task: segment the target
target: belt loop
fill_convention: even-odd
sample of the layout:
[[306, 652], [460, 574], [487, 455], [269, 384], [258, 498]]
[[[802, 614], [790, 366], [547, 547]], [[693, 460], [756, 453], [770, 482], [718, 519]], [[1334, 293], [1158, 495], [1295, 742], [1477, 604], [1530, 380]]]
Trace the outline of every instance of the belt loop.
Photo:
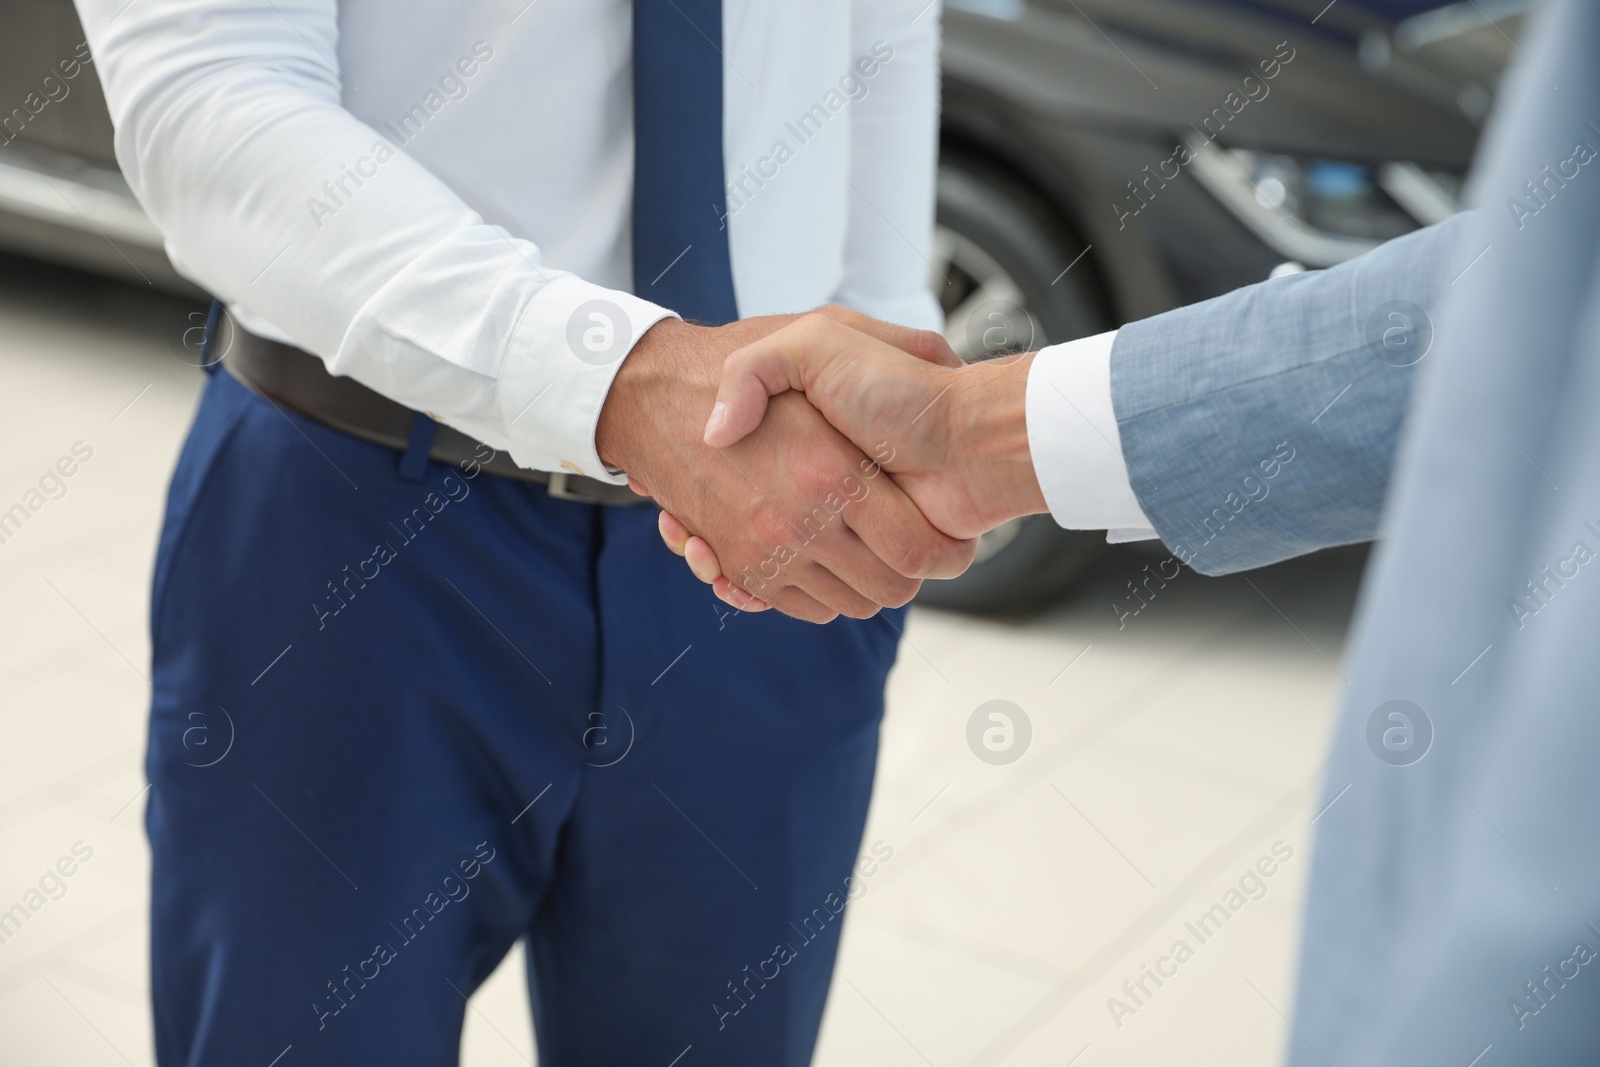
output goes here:
[[400, 459], [399, 468], [400, 476], [407, 481], [420, 482], [425, 476], [437, 426], [436, 422], [424, 412], [417, 411], [413, 415], [407, 445]]

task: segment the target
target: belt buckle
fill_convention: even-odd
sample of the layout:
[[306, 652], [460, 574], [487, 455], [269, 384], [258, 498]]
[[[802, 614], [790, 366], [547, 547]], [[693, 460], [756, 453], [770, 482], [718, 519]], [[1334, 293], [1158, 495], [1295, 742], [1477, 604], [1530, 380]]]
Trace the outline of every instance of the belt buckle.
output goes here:
[[593, 505], [615, 505], [632, 502], [617, 499], [606, 494], [607, 485], [582, 476], [572, 475], [563, 471], [551, 472], [546, 486], [548, 495], [553, 498], [566, 500]]
[[571, 475], [563, 471], [550, 472], [546, 487], [549, 496], [553, 498], [569, 500], [593, 504], [593, 500], [568, 486]]
[[616, 486], [579, 475], [571, 475], [565, 472], [549, 472], [546, 488], [549, 497], [602, 506], [628, 506], [646, 503], [650, 498], [635, 494], [627, 486]]

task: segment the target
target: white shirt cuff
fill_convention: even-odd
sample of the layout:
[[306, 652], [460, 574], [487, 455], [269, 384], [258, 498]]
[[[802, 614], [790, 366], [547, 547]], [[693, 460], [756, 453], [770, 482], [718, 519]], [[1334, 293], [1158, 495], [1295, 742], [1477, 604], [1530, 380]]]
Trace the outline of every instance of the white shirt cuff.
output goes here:
[[1112, 400], [1109, 371], [1116, 330], [1040, 350], [1030, 369], [1026, 398], [1027, 431], [1036, 474], [1051, 515], [1059, 525], [1067, 529], [1107, 530], [1110, 543], [1156, 538], [1157, 534], [1137, 501], [1126, 466]]
[[609, 472], [596, 452], [595, 437], [599, 415], [620, 366], [641, 336], [661, 319], [675, 316], [664, 308], [634, 296], [568, 276], [551, 281], [529, 305], [510, 342], [497, 397], [511, 457], [523, 468], [574, 473], [614, 484], [623, 484], [626, 477]]

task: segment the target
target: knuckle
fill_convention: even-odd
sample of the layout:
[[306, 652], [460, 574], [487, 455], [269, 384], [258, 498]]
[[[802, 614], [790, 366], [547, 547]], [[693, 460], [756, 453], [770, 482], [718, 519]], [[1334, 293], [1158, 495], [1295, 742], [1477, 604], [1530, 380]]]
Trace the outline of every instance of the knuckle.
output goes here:
[[908, 578], [901, 576], [897, 576], [889, 584], [883, 595], [878, 598], [884, 606], [894, 608], [902, 607], [911, 601], [920, 590], [922, 580]]
[[842, 477], [831, 466], [819, 466], [807, 472], [796, 484], [802, 495], [800, 506], [804, 508], [808, 517], [823, 519], [830, 525], [836, 515], [836, 510], [827, 506], [837, 493]]
[[831, 622], [839, 616], [837, 612], [813, 600], [808, 596], [798, 592], [786, 590], [774, 605], [783, 613], [810, 623], [823, 624]]
[[918, 330], [915, 335], [914, 344], [918, 355], [929, 361], [936, 361], [945, 355], [948, 348], [948, 344], [943, 336], [935, 331], [927, 330]]
[[975, 562], [979, 541], [975, 537], [968, 540], [953, 542], [944, 554], [946, 561], [943, 569], [952, 576], [956, 576], [966, 571]]
[[848, 314], [844, 309], [830, 308], [823, 311], [809, 312], [802, 316], [795, 325], [810, 343], [820, 343], [826, 338], [835, 334], [841, 324], [849, 326], [849, 322], [839, 315]]
[[750, 518], [750, 529], [758, 540], [760, 546], [771, 546], [787, 541], [789, 533], [789, 524], [787, 518], [776, 509], [769, 506], [764, 506], [753, 512]]
[[895, 570], [905, 578], [920, 578], [928, 575], [935, 558], [934, 550], [926, 540], [919, 538], [913, 538], [902, 544]]
[[830, 304], [817, 309], [816, 313], [833, 321], [848, 326], [852, 326], [864, 317], [859, 312], [843, 306]]
[[975, 562], [979, 546], [979, 541], [978, 537], [973, 537], [960, 545], [956, 552], [956, 557], [961, 570], [965, 570]]
[[841, 485], [845, 474], [833, 453], [810, 450], [803, 454], [793, 457], [789, 465], [790, 476], [805, 505], [814, 506], [821, 503]]

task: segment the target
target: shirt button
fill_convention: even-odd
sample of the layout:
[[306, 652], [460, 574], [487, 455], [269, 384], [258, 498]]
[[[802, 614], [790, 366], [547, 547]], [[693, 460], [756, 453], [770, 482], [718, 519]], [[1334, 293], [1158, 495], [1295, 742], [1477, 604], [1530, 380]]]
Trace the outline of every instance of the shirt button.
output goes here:
[[560, 466], [565, 470], [571, 473], [586, 477], [586, 473], [582, 467], [575, 463], [569, 460], [564, 459], [560, 461]]

